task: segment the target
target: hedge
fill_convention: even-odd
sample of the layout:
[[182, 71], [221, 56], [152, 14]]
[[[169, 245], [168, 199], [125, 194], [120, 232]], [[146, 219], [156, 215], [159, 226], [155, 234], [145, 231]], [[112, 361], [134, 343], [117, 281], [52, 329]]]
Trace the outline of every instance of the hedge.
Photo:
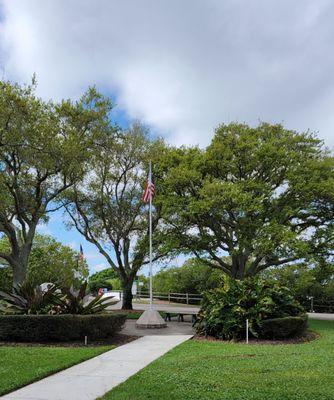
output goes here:
[[111, 337], [121, 329], [126, 319], [126, 315], [118, 314], [79, 315], [73, 315], [68, 314], [64, 315], [0, 315], [0, 340], [9, 341], [39, 342], [84, 340], [85, 335], [90, 340], [101, 339]]
[[262, 321], [260, 327], [260, 337], [274, 339], [281, 339], [293, 337], [300, 335], [306, 330], [308, 318], [306, 314], [305, 315], [284, 317], [282, 318], [267, 319]]
[[[247, 318], [249, 323], [249, 330], [252, 335], [259, 338], [263, 338], [261, 327], [262, 321], [281, 319], [287, 317], [298, 317], [305, 314], [304, 310], [301, 306], [295, 299], [289, 288], [280, 285], [271, 281], [266, 281], [260, 278], [245, 279], [241, 281], [232, 279], [225, 278], [223, 286], [203, 293], [203, 298], [195, 326], [197, 331], [201, 335], [207, 335], [226, 340], [237, 340], [245, 338], [245, 323]], [[278, 322], [276, 323], [278, 331], [282, 329], [280, 336], [291, 335], [295, 328], [290, 328], [285, 326], [289, 324], [283, 320], [283, 328]], [[270, 322], [264, 324], [263, 331], [269, 336], [275, 336], [275, 329], [270, 330]]]

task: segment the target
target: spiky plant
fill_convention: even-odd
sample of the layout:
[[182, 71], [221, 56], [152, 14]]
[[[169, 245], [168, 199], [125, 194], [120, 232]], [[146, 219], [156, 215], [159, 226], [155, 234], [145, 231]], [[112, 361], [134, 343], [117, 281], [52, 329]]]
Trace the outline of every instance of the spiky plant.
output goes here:
[[49, 289], [44, 290], [39, 286], [34, 286], [29, 282], [27, 281], [22, 284], [19, 284], [14, 287], [12, 292], [8, 292], [0, 291], [0, 313], [7, 314], [39, 314], [48, 313], [51, 309], [58, 295], [56, 294], [57, 288], [53, 285], [48, 288]]
[[67, 288], [65, 287], [61, 288], [62, 295], [56, 299], [57, 308], [57, 312], [64, 314], [94, 314], [103, 312], [107, 307], [111, 305], [116, 303], [117, 301], [111, 299], [111, 297], [107, 298], [103, 298], [102, 294], [90, 299], [90, 296], [86, 295], [87, 281], [81, 285], [78, 291], [72, 288]]

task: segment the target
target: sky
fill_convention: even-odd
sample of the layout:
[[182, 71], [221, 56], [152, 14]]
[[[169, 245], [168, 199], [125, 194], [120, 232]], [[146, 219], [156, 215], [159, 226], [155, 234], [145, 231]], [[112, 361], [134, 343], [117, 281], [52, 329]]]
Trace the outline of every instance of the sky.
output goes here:
[[[328, 0], [188, 0], [0, 0], [0, 78], [27, 83], [36, 72], [38, 84], [38, 94], [45, 98], [77, 98], [91, 85], [96, 85], [98, 89], [112, 98], [116, 106], [114, 116], [118, 123], [125, 126], [133, 119], [139, 119], [149, 126], [154, 134], [162, 135], [172, 144], [208, 145], [218, 123], [235, 121], [256, 124], [260, 121], [283, 123], [286, 127], [300, 131], [310, 130], [316, 132], [331, 149], [334, 145], [334, 50], [334, 1]], [[64, 230], [61, 213], [55, 213], [48, 224], [39, 229], [78, 249], [82, 241], [92, 273], [106, 266], [103, 259], [76, 232]]]

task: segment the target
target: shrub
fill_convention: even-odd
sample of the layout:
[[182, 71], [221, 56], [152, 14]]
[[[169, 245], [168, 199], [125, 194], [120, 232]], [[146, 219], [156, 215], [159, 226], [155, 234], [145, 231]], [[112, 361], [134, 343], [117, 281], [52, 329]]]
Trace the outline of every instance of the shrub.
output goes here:
[[103, 312], [109, 306], [116, 303], [111, 297], [101, 297], [104, 295], [99, 295], [93, 298], [86, 295], [87, 282], [82, 283], [78, 290], [64, 287], [59, 288], [52, 284], [48, 289], [44, 290], [38, 285], [34, 287], [28, 280], [21, 285], [19, 285], [13, 289], [13, 292], [6, 292], [0, 291], [0, 314], [81, 314], [94, 314]]
[[0, 290], [5, 291], [10, 291], [12, 287], [12, 275], [11, 270], [9, 267], [3, 266], [1, 264], [1, 260], [0, 263]]
[[200, 311], [196, 325], [197, 333], [210, 335], [222, 339], [240, 339], [245, 337], [245, 320], [249, 320], [250, 333], [256, 337], [261, 337], [261, 325], [264, 320], [294, 316], [299, 316], [305, 312], [300, 304], [294, 299], [289, 289], [273, 282], [269, 283], [261, 279], [247, 279], [242, 281], [234, 280], [227, 280], [222, 287], [204, 293]]
[[56, 313], [65, 314], [94, 314], [103, 312], [107, 307], [118, 302], [112, 299], [112, 297], [101, 297], [104, 295], [102, 294], [92, 298], [86, 294], [87, 286], [87, 282], [84, 282], [80, 287], [78, 291], [72, 288], [61, 288], [62, 295], [53, 298], [57, 307], [53, 308]]
[[224, 279], [224, 275], [222, 271], [217, 269], [213, 269], [197, 259], [192, 258], [185, 261], [183, 266], [164, 269], [160, 270], [154, 277], [154, 285], [155, 291], [162, 293], [172, 292], [177, 293], [200, 293], [204, 291], [218, 287]]
[[4, 315], [0, 316], [0, 340], [32, 342], [64, 341], [83, 340], [86, 335], [90, 341], [91, 340], [106, 338], [111, 337], [121, 329], [126, 319], [126, 315], [118, 314], [80, 315], [68, 315]]
[[89, 277], [89, 290], [93, 293], [97, 293], [99, 288], [105, 288], [109, 290], [116, 289], [113, 284], [112, 279], [117, 278], [117, 274], [113, 269], [109, 268], [100, 271], [93, 274]]
[[22, 284], [14, 287], [12, 292], [8, 292], [0, 291], [0, 313], [9, 314], [34, 314], [47, 313], [51, 308], [57, 298], [55, 286], [51, 286], [46, 290], [42, 290], [40, 286], [35, 286], [27, 281]]
[[279, 318], [263, 320], [260, 325], [259, 330], [260, 336], [264, 338], [273, 339], [281, 339], [293, 337], [300, 335], [305, 331], [307, 324], [308, 316], [305, 314], [300, 316]]

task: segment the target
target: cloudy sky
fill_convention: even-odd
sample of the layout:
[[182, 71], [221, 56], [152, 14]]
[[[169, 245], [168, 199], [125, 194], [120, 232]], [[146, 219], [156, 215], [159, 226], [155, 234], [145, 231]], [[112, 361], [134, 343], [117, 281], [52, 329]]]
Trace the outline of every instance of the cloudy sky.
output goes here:
[[[213, 133], [214, 127], [221, 122], [239, 121], [256, 124], [259, 120], [282, 123], [291, 129], [316, 131], [330, 147], [334, 147], [334, 23], [334, 0], [251, 0], [88, 0], [0, 0], [0, 76], [14, 81], [28, 82], [33, 73], [37, 74], [39, 94], [46, 98], [79, 97], [88, 85], [96, 84], [99, 89], [112, 97], [117, 105], [116, 117], [123, 123], [135, 118], [143, 120], [155, 132], [164, 136], [173, 144], [207, 144]], [[48, 227], [43, 228], [78, 247], [80, 239], [76, 234], [62, 234], [57, 215]], [[101, 268], [102, 259], [89, 262], [92, 269]]]

